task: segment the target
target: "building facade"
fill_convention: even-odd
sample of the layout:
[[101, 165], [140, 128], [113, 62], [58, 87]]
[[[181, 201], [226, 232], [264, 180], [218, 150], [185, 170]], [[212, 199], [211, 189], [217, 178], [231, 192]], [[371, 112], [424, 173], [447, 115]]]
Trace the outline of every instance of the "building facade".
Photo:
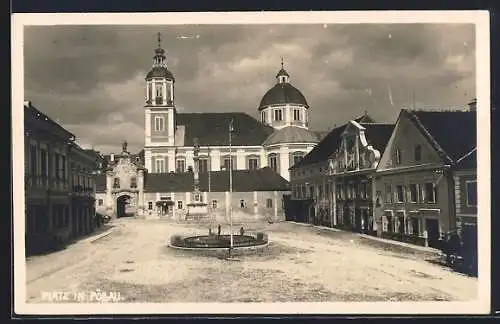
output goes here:
[[[95, 169], [96, 165], [94, 161], [100, 156], [96, 153], [81, 149], [75, 142], [75, 136], [39, 110], [27, 100], [24, 104], [25, 154], [25, 199], [26, 203], [25, 228], [26, 250], [27, 254], [42, 252], [52, 247], [55, 241], [64, 242], [76, 237], [90, 232], [93, 228], [91, 223], [94, 218], [93, 207], [94, 184], [91, 170]], [[87, 210], [82, 212], [82, 206], [91, 206]]]
[[[308, 223], [329, 226], [334, 226], [336, 219], [334, 216], [335, 190], [333, 179], [330, 175], [330, 158], [338, 149], [342, 142], [342, 135], [346, 129], [348, 124], [344, 124], [336, 127], [323, 137], [321, 141], [302, 159], [293, 165], [290, 169], [290, 177], [292, 192], [288, 214], [288, 219]], [[352, 121], [364, 124], [374, 122], [366, 113]]]
[[382, 153], [386, 146], [393, 129], [393, 125], [389, 124], [361, 123], [350, 121], [341, 134], [340, 145], [335, 153], [331, 155], [329, 162], [328, 181], [332, 186], [333, 194], [327, 196], [327, 204], [331, 206], [333, 222], [328, 225], [364, 233], [371, 233], [377, 229], [373, 217], [373, 200], [374, 194], [373, 177]]
[[[194, 185], [194, 172], [149, 173], [141, 164], [139, 159], [133, 159], [124, 146], [123, 152], [115, 156], [115, 162], [110, 164], [105, 174], [97, 175], [97, 185], [96, 204], [97, 212], [117, 217], [136, 216], [148, 219], [155, 219], [162, 218], [176, 220], [186, 220], [189, 204], [196, 200], [192, 196]], [[229, 187], [229, 171], [212, 171], [199, 173], [199, 184], [203, 202], [208, 204], [209, 219], [220, 222], [228, 222], [230, 211], [234, 222], [246, 222], [259, 220], [280, 221], [284, 220], [284, 199], [289, 193], [289, 183], [272, 169], [268, 167], [250, 170], [233, 170], [233, 190], [231, 194]]]
[[[306, 155], [319, 141], [316, 134], [308, 130], [309, 106], [303, 94], [290, 83], [290, 75], [282, 66], [276, 77], [276, 83], [263, 97], [257, 110], [260, 115], [260, 121], [245, 113], [179, 113], [176, 108], [175, 79], [167, 67], [165, 52], [159, 43], [154, 56], [152, 68], [146, 77], [145, 116], [145, 130], [144, 167], [150, 173], [183, 173], [193, 168], [194, 138], [199, 139], [200, 151], [200, 172], [227, 170], [230, 160], [235, 170], [252, 170], [268, 166], [284, 178], [289, 179], [289, 167]], [[229, 152], [229, 127], [231, 123], [234, 130], [232, 140], [232, 150]]]
[[456, 187], [454, 173], [458, 161], [468, 155], [476, 146], [476, 113], [469, 111], [420, 111], [402, 110], [375, 174], [376, 200], [375, 217], [378, 234], [384, 237], [435, 247], [443, 233], [457, 228], [456, 207]]

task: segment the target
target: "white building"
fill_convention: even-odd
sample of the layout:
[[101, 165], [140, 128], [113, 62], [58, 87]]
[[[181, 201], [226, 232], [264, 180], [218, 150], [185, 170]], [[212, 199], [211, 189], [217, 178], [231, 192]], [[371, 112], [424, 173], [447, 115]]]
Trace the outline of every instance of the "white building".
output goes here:
[[[176, 109], [175, 82], [174, 76], [167, 66], [165, 52], [159, 43], [154, 56], [152, 68], [146, 77], [146, 94], [144, 110], [145, 116], [145, 132], [144, 165], [149, 173], [187, 172], [193, 165], [193, 144], [196, 138], [200, 145], [200, 173], [228, 169], [232, 158], [233, 170], [256, 169], [268, 166], [289, 181], [289, 168], [311, 150], [320, 141], [315, 133], [308, 130], [309, 106], [303, 94], [291, 84], [289, 75], [282, 65], [276, 77], [277, 82], [263, 97], [258, 108], [260, 121], [245, 113], [234, 112], [214, 113], [178, 113]], [[229, 147], [229, 128], [232, 120], [233, 127], [231, 153]]]

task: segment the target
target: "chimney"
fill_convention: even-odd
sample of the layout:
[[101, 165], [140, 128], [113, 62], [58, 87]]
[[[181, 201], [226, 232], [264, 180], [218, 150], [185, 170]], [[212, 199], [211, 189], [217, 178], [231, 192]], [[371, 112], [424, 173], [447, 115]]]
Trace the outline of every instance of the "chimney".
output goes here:
[[475, 97], [473, 100], [468, 103], [469, 111], [474, 111], [475, 113], [477, 105], [477, 100]]
[[110, 162], [114, 162], [114, 153], [111, 153], [110, 156]]

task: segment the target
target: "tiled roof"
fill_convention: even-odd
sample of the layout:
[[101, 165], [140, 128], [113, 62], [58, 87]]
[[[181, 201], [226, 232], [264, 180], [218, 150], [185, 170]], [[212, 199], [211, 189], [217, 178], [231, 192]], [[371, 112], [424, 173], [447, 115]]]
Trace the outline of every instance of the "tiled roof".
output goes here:
[[[266, 167], [256, 170], [233, 170], [233, 192], [266, 191], [284, 191], [289, 190], [289, 182], [278, 174], [268, 167]], [[194, 183], [193, 173], [164, 173], [160, 174], [148, 174], [145, 183], [145, 191], [150, 192], [192, 192]], [[229, 191], [229, 173], [226, 171], [214, 171], [210, 173], [210, 191], [215, 192], [222, 192]], [[199, 176], [201, 191], [208, 191], [208, 173], [201, 173]]]
[[359, 124], [365, 128], [365, 136], [370, 146], [371, 144], [373, 148], [377, 150], [382, 154], [384, 151], [392, 134], [394, 128], [394, 124], [380, 124], [370, 123], [368, 124], [364, 123]]
[[294, 104], [301, 105], [307, 108], [309, 107], [306, 99], [302, 93], [296, 88], [289, 83], [278, 83], [267, 91], [261, 100], [259, 107], [259, 111], [264, 109], [270, 106], [275, 105]]
[[407, 114], [412, 122], [417, 126], [442, 157], [448, 163], [456, 161], [471, 151], [477, 145], [476, 122], [476, 112], [472, 111], [415, 111], [405, 110], [402, 112]]
[[327, 136], [329, 132], [327, 131], [313, 131], [314, 135], [315, 134], [319, 141], [320, 141], [325, 137]]
[[[300, 161], [292, 166], [290, 169], [294, 169], [302, 166], [309, 165], [329, 160], [327, 159], [336, 151], [340, 144], [341, 135], [345, 129], [347, 124], [342, 125], [337, 127], [332, 130]], [[365, 114], [353, 120], [359, 123], [363, 123], [364, 128], [367, 123], [374, 123], [373, 119], [366, 114]]]
[[274, 131], [272, 127], [263, 124], [254, 118], [244, 113], [178, 113], [176, 117], [178, 125], [184, 125], [185, 131], [184, 146], [193, 146], [193, 139], [198, 138], [200, 146], [227, 146], [229, 143], [229, 125], [232, 118], [233, 120], [232, 146], [257, 146], [262, 144]]
[[25, 124], [27, 123], [34, 122], [47, 130], [51, 130], [67, 138], [73, 138], [76, 136], [67, 130], [48, 116], [31, 104], [28, 100], [24, 105], [24, 120]]
[[318, 143], [319, 141], [315, 134], [303, 128], [299, 127], [292, 126], [288, 126], [275, 131], [262, 145], [271, 145], [281, 143]]

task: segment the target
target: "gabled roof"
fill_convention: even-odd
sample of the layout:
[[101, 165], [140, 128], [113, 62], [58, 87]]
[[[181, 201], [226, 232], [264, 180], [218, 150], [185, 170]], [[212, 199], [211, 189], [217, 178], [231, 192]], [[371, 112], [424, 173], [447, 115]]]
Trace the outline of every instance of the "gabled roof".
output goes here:
[[421, 132], [440, 155], [446, 163], [453, 163], [474, 149], [477, 143], [476, 122], [476, 111], [421, 111], [403, 110], [402, 113], [406, 115], [410, 120]]
[[476, 169], [477, 167], [477, 149], [476, 146], [473, 150], [457, 160], [455, 166], [455, 168], [459, 170]]
[[288, 126], [277, 130], [272, 133], [269, 137], [263, 144], [264, 146], [282, 143], [318, 143], [319, 141], [316, 135], [306, 129], [299, 127], [292, 126]]
[[178, 113], [176, 116], [176, 125], [184, 125], [185, 131], [184, 146], [193, 146], [194, 142], [193, 139], [198, 137], [199, 146], [225, 146], [229, 145], [229, 125], [232, 118], [233, 122], [232, 145], [237, 146], [260, 146], [275, 130], [271, 127], [263, 124], [254, 118], [244, 113]]
[[34, 106], [30, 101], [25, 101], [24, 106], [24, 121], [25, 125], [29, 124], [33, 124], [42, 129], [51, 132], [67, 139], [75, 138], [74, 134], [70, 132]]
[[[333, 129], [301, 160], [297, 163], [293, 165], [290, 169], [294, 169], [302, 166], [309, 165], [321, 162], [326, 162], [331, 155], [336, 151], [340, 144], [341, 136], [345, 129], [347, 125], [347, 123]], [[353, 120], [359, 123], [363, 123], [364, 128], [367, 123], [374, 123], [373, 119], [370, 118], [366, 113]]]
[[392, 134], [395, 125], [391, 124], [384, 124], [368, 123], [370, 124], [363, 123], [359, 124], [365, 128], [365, 136], [368, 142], [373, 148], [377, 150], [382, 154], [384, 151]]

